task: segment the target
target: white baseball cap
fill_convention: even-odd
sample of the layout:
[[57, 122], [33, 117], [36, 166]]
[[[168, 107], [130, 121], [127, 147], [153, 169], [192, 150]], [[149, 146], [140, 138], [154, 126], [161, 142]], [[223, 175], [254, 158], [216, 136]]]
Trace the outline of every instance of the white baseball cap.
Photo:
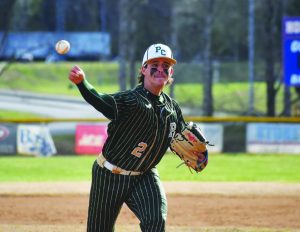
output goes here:
[[168, 60], [172, 65], [176, 64], [176, 60], [173, 58], [173, 54], [171, 50], [167, 45], [161, 44], [153, 44], [147, 49], [144, 55], [142, 64], [144, 65], [147, 62], [154, 59], [162, 58]]

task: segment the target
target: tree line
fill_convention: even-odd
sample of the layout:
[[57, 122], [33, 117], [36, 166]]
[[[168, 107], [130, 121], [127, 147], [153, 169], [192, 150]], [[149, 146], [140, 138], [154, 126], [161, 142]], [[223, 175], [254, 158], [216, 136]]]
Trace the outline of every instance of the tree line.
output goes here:
[[[144, 52], [149, 45], [158, 42], [168, 44], [173, 48], [175, 57], [179, 62], [198, 63], [204, 64], [202, 72], [204, 93], [203, 100], [203, 114], [209, 116], [214, 114], [212, 87], [212, 66], [214, 60], [225, 61], [247, 61], [249, 57], [249, 0], [121, 0], [1, 0], [0, 5], [0, 31], [102, 31], [109, 32], [111, 36], [111, 59], [117, 58], [120, 64], [120, 90], [126, 89], [126, 74], [125, 69], [128, 61], [130, 68], [131, 86], [135, 86], [135, 62], [140, 62]], [[254, 48], [255, 60], [264, 63], [267, 100], [267, 116], [284, 115], [289, 115], [291, 103], [296, 101], [290, 98], [290, 90], [286, 88], [286, 107], [283, 112], [276, 113], [276, 95], [280, 87], [281, 67], [276, 64], [281, 63], [281, 21], [283, 16], [296, 16], [300, 7], [300, 0], [253, 0], [254, 6]], [[0, 38], [0, 49], [4, 38]], [[247, 70], [240, 75], [248, 75]]]

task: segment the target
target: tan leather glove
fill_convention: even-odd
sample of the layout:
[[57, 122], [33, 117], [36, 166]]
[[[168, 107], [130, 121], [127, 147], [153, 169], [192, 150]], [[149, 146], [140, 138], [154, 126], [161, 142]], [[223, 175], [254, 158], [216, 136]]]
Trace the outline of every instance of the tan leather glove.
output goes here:
[[208, 154], [207, 145], [211, 145], [206, 139], [200, 129], [194, 123], [190, 123], [187, 127], [183, 128], [183, 129], [180, 133], [176, 133], [170, 144], [170, 148], [175, 154], [179, 156], [188, 167], [193, 169], [197, 172], [201, 172], [207, 165], [208, 161]]

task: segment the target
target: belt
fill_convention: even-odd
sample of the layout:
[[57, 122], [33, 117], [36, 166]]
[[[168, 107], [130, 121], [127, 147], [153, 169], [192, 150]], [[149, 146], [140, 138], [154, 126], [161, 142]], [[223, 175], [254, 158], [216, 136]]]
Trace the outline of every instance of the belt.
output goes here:
[[104, 157], [102, 153], [97, 157], [97, 162], [99, 166], [103, 168], [104, 167], [109, 170], [113, 173], [115, 174], [128, 175], [134, 175], [132, 176], [140, 175], [143, 173], [141, 172], [135, 171], [131, 171], [125, 170], [119, 167], [114, 165], [107, 161], [105, 157]]

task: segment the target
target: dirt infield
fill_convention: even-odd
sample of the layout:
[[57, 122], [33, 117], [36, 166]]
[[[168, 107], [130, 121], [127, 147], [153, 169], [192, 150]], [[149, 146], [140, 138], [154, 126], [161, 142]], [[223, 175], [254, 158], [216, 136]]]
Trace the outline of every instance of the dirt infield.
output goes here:
[[[300, 184], [244, 183], [200, 183], [170, 182], [165, 184], [168, 200], [168, 212], [167, 231], [177, 232], [186, 231], [252, 231], [248, 228], [264, 229], [262, 231], [300, 231]], [[89, 183], [17, 183], [11, 184], [3, 182], [0, 186], [0, 231], [10, 232], [39, 231], [85, 231], [88, 199]], [[117, 221], [117, 232], [122, 231], [132, 232], [139, 231], [138, 221], [125, 205]]]

